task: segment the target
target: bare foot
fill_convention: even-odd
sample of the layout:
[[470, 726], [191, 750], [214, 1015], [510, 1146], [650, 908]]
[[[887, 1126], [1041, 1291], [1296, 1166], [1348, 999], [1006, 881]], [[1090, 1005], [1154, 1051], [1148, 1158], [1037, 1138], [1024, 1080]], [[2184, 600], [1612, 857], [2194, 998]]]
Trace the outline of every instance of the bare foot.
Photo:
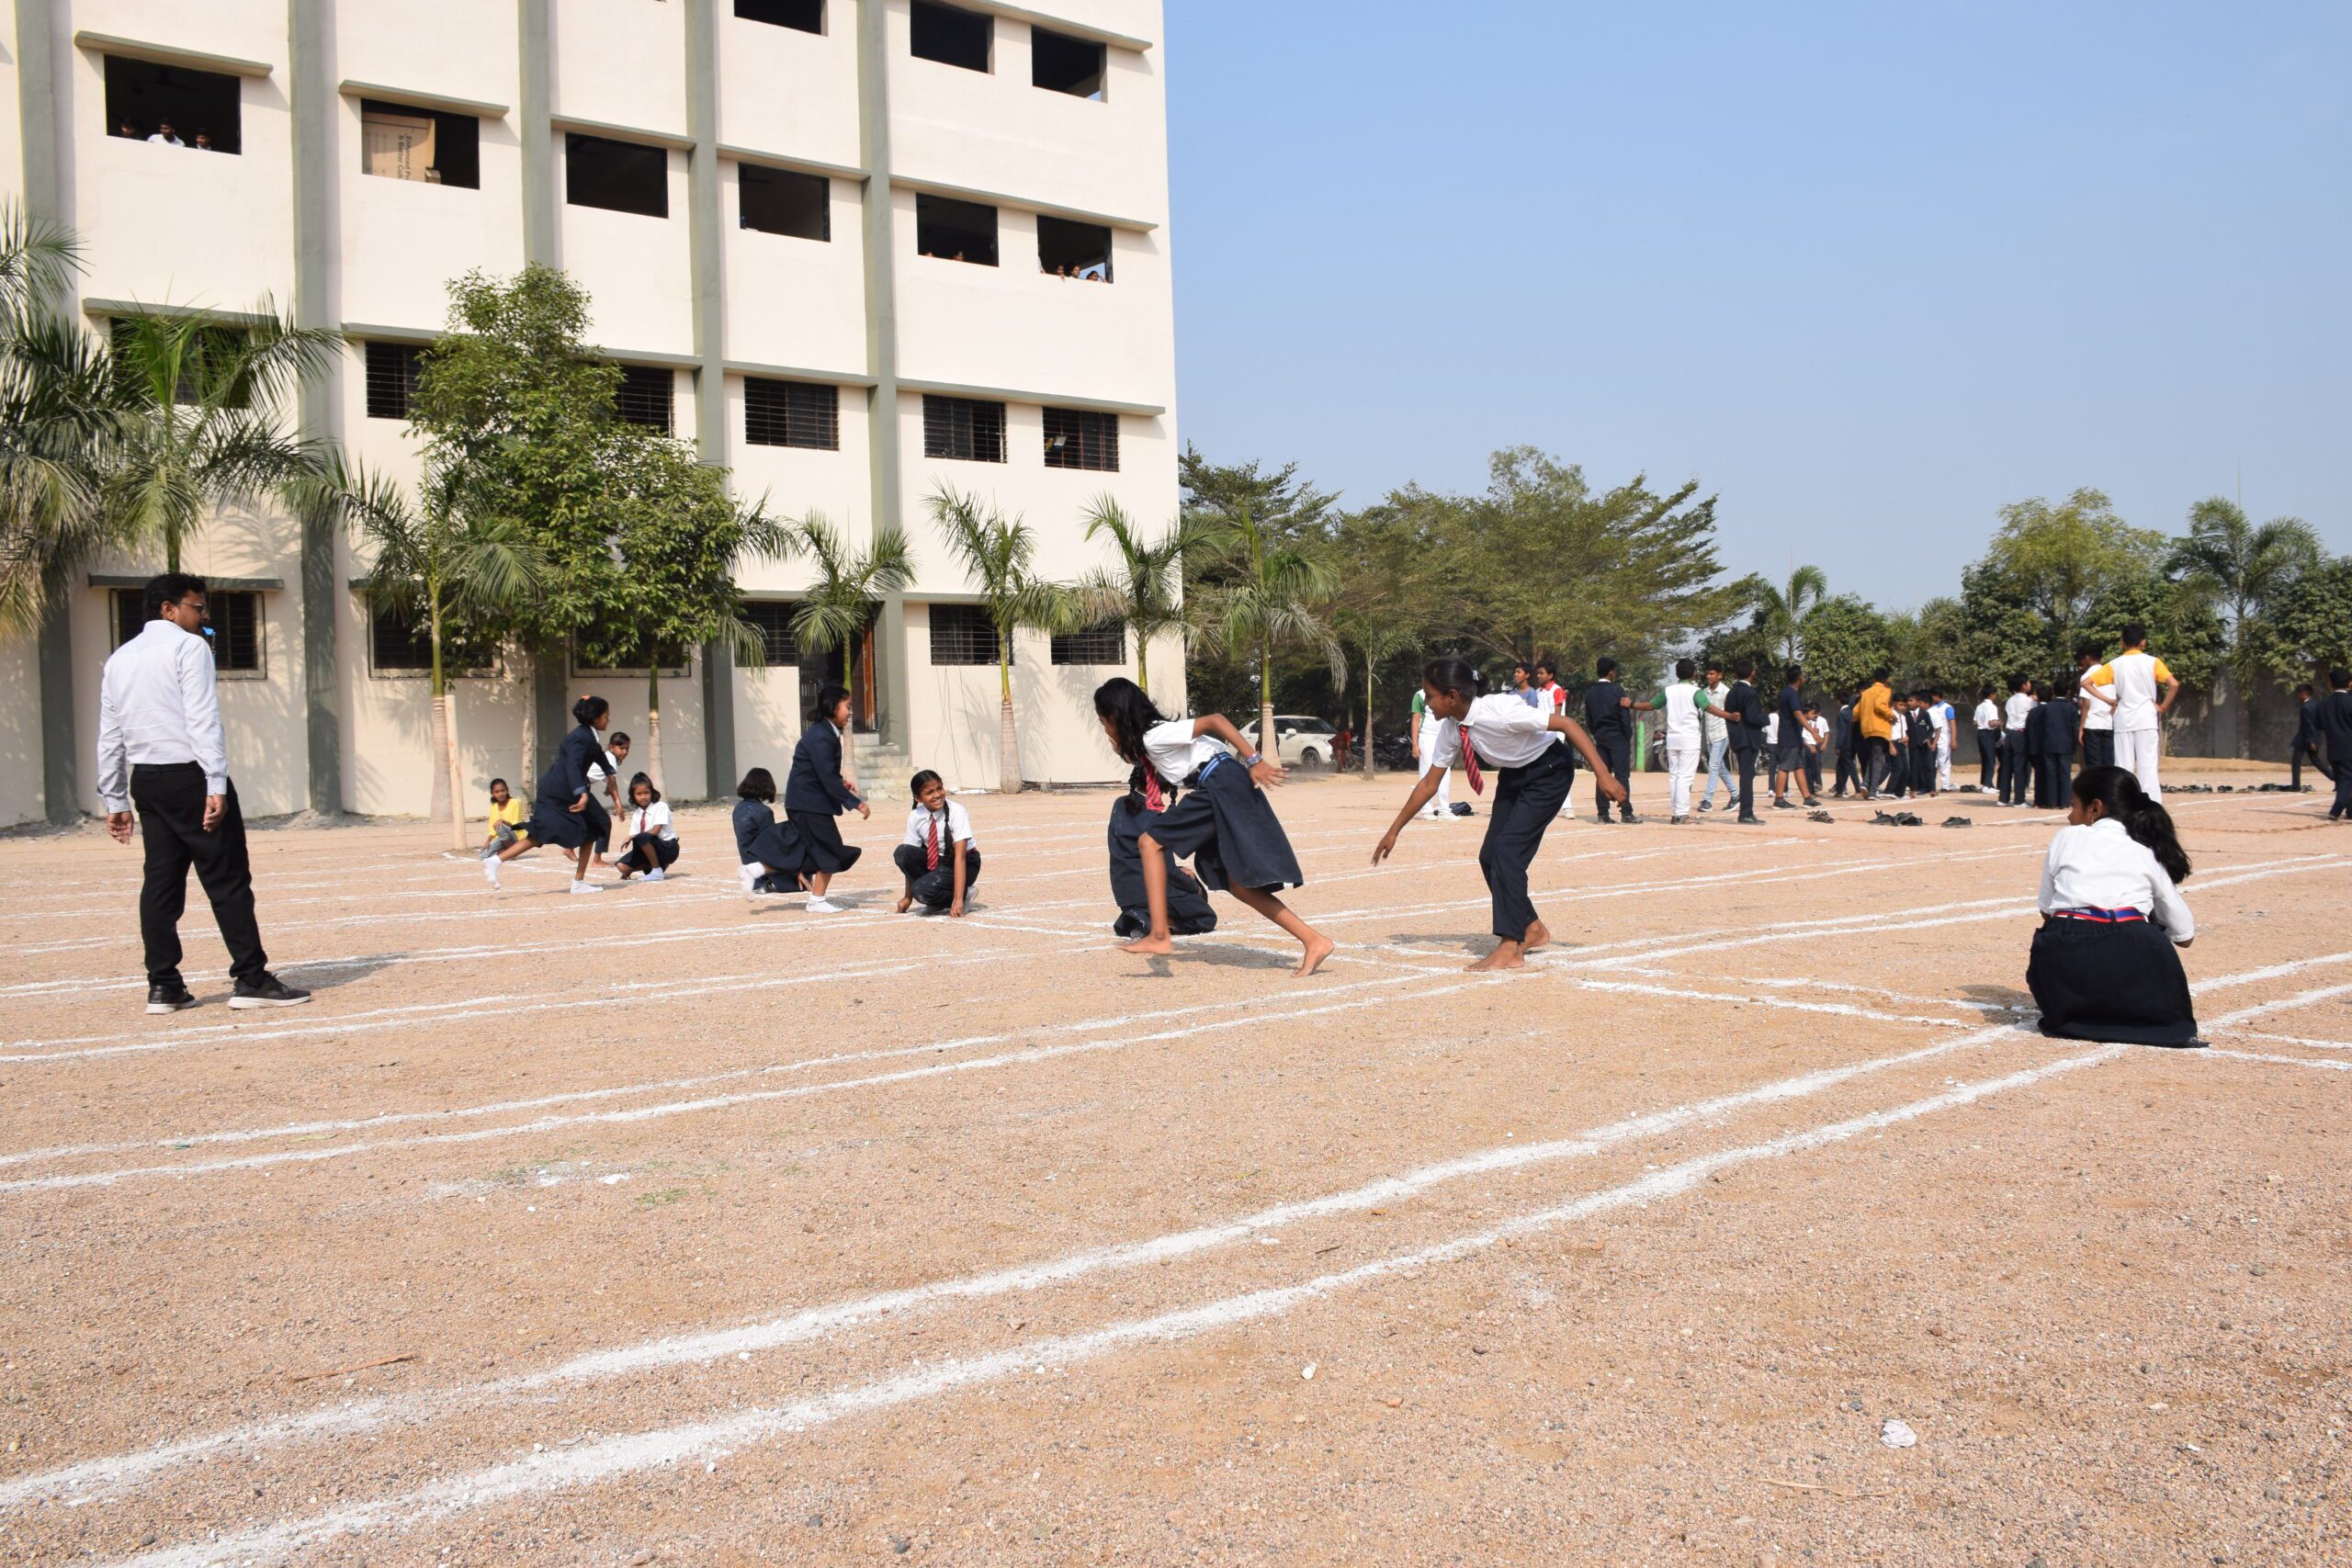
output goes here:
[[1167, 937], [1154, 937], [1148, 935], [1122, 945], [1121, 951], [1132, 953], [1147, 955], [1171, 955], [1174, 950], [1172, 941]]
[[1552, 935], [1540, 918], [1529, 926], [1521, 948], [1521, 953], [1532, 953], [1548, 945], [1552, 939]]
[[911, 895], [901, 897], [895, 908], [897, 912], [902, 914], [907, 913], [910, 908], [912, 903]]
[[1334, 942], [1318, 933], [1305, 943], [1305, 952], [1299, 965], [1294, 972], [1294, 977], [1306, 977], [1316, 973], [1319, 966], [1335, 950]]
[[1469, 973], [1488, 973], [1525, 967], [1520, 944], [1506, 941], [1498, 943], [1496, 949], [1483, 958], [1465, 967]]

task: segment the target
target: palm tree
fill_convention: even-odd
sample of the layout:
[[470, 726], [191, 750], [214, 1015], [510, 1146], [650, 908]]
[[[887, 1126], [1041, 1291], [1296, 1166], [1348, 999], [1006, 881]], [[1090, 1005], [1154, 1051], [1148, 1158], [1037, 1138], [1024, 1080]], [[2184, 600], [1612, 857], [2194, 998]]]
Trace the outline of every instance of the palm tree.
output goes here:
[[1365, 685], [1365, 719], [1362, 739], [1364, 774], [1367, 783], [1376, 777], [1376, 759], [1374, 748], [1376, 671], [1382, 661], [1420, 645], [1419, 630], [1384, 609], [1351, 608], [1338, 612], [1333, 618], [1338, 636], [1362, 657]]
[[1248, 504], [1205, 515], [1206, 538], [1226, 556], [1224, 580], [1197, 591], [1190, 609], [1197, 636], [1215, 648], [1248, 650], [1257, 666], [1260, 704], [1258, 743], [1262, 750], [1273, 746], [1272, 663], [1275, 649], [1283, 642], [1303, 641], [1322, 650], [1329, 660], [1335, 684], [1345, 682], [1343, 650], [1320, 611], [1338, 585], [1338, 574], [1322, 554], [1303, 546], [1271, 541]]
[[2167, 564], [2170, 571], [2226, 610], [2230, 622], [2230, 640], [2224, 661], [2238, 693], [2240, 755], [2251, 754], [2253, 695], [2262, 671], [2255, 632], [2263, 614], [2294, 579], [2324, 559], [2324, 552], [2315, 529], [2301, 519], [2282, 516], [2255, 526], [2238, 503], [2216, 495], [2191, 507], [2188, 535], [2174, 542]]
[[112, 414], [99, 481], [99, 498], [111, 531], [125, 541], [160, 541], [168, 570], [178, 570], [185, 542], [218, 510], [288, 494], [292, 487], [326, 472], [328, 447], [317, 440], [287, 433], [287, 404], [300, 382], [332, 368], [342, 343], [334, 332], [297, 327], [265, 305], [256, 319], [238, 323], [205, 311], [145, 314], [119, 321], [109, 348]]
[[1152, 640], [1168, 632], [1187, 630], [1182, 594], [1182, 560], [1186, 550], [1201, 541], [1204, 530], [1196, 520], [1180, 517], [1159, 540], [1147, 542], [1134, 521], [1108, 493], [1097, 497], [1087, 511], [1086, 537], [1107, 534], [1118, 557], [1115, 566], [1089, 574], [1077, 586], [1085, 618], [1092, 622], [1122, 621], [1136, 638], [1137, 685], [1149, 694], [1148, 656]]
[[1058, 632], [1074, 626], [1081, 615], [1074, 592], [1065, 586], [1038, 579], [1031, 572], [1036, 540], [1033, 530], [1017, 516], [1008, 520], [991, 505], [984, 511], [977, 496], [961, 494], [944, 486], [931, 496], [926, 506], [971, 580], [978, 585], [982, 606], [994, 629], [1001, 689], [1000, 738], [1000, 788], [1006, 794], [1018, 793], [1022, 783], [1011, 670], [1013, 634], [1023, 626]]
[[105, 356], [96, 341], [56, 307], [78, 265], [78, 245], [64, 230], [29, 220], [13, 208], [0, 206], [0, 635], [25, 632], [42, 621], [67, 573], [109, 543], [105, 516], [94, 503], [97, 447], [107, 432]]
[[[857, 637], [870, 619], [875, 601], [903, 591], [914, 579], [910, 542], [895, 525], [881, 528], [865, 552], [857, 552], [820, 513], [811, 512], [786, 530], [781, 553], [805, 552], [815, 565], [815, 580], [794, 609], [790, 627], [797, 646], [821, 652], [838, 647], [842, 654], [842, 684], [854, 690], [853, 665]], [[853, 738], [844, 736], [844, 768], [848, 767]]]
[[1781, 646], [1785, 664], [1799, 663], [1801, 625], [1808, 614], [1828, 597], [1826, 573], [1814, 565], [1794, 567], [1783, 589], [1759, 578], [1752, 580], [1751, 591], [1756, 610], [1756, 626]]
[[536, 598], [547, 582], [549, 564], [517, 518], [482, 514], [446, 472], [427, 476], [414, 502], [390, 479], [336, 462], [317, 485], [318, 499], [340, 511], [375, 558], [361, 590], [370, 604], [422, 621], [427, 636], [435, 771], [432, 815], [448, 814], [456, 850], [468, 848], [465, 793], [455, 734], [454, 695], [450, 688], [447, 654], [461, 627], [472, 645], [500, 641], [517, 610]]

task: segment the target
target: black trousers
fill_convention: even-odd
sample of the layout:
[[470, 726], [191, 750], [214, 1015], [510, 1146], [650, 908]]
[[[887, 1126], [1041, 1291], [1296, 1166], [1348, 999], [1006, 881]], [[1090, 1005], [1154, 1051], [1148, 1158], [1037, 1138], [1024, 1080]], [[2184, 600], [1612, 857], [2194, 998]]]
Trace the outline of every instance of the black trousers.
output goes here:
[[1818, 796], [1820, 793], [1823, 770], [1821, 755], [1817, 750], [1807, 752], [1804, 769], [1805, 795], [1809, 797]]
[[2021, 805], [2025, 802], [2030, 775], [2030, 763], [2021, 737], [2005, 731], [2001, 746], [1998, 792], [2000, 799], [2007, 803]]
[[[1632, 748], [1630, 739], [1619, 736], [1607, 738], [1594, 737], [1594, 746], [1605, 763], [1626, 791], [1623, 810], [1628, 818], [1634, 815], [1633, 793]], [[1611, 802], [1600, 791], [1596, 774], [1594, 802], [1598, 819], [1605, 821], [1610, 818]], [[1555, 746], [1553, 751], [1564, 750], [1564, 747]]]
[[1980, 773], [1980, 788], [1988, 791], [1996, 789], [2000, 736], [1998, 732], [1979, 730], [1975, 738], [1979, 753]]
[[2331, 809], [2331, 818], [2352, 816], [2352, 760], [2338, 759], [2333, 761], [2335, 789]]
[[2334, 779], [2335, 773], [2316, 744], [2307, 742], [2296, 747], [2290, 753], [2290, 786], [2298, 789], [2301, 788], [2303, 769], [2307, 757], [2323, 779]]
[[[914, 845], [900, 843], [893, 852], [894, 863], [907, 880], [909, 893], [917, 902], [933, 908], [945, 908], [954, 903], [954, 874], [952, 863], [944, 854], [938, 868], [925, 869], [926, 850]], [[966, 853], [966, 893], [978, 885], [981, 857], [976, 847], [967, 847]]]
[[2110, 729], [2085, 729], [2081, 733], [2083, 766], [2086, 770], [2098, 767], [2113, 766], [2115, 761], [2114, 732]]
[[2070, 802], [2073, 752], [2045, 753], [2035, 759], [2035, 805], [2048, 808], [2065, 808]]
[[1493, 933], [1501, 940], [1520, 942], [1538, 918], [1528, 891], [1528, 873], [1545, 831], [1567, 798], [1576, 771], [1566, 744], [1549, 746], [1539, 760], [1523, 767], [1498, 769], [1494, 801], [1478, 859], [1492, 898]]
[[1745, 820], [1754, 817], [1754, 784], [1758, 750], [1753, 747], [1734, 751], [1734, 758], [1739, 782], [1738, 795], [1739, 818]]
[[1838, 767], [1833, 792], [1841, 796], [1849, 793], [1849, 784], [1856, 791], [1866, 788], [1863, 771], [1859, 754], [1852, 750], [1840, 750], [1837, 755]]
[[140, 903], [140, 922], [150, 986], [183, 984], [179, 964], [184, 953], [176, 927], [185, 908], [187, 874], [194, 867], [231, 957], [231, 975], [237, 980], [257, 979], [268, 965], [257, 926], [245, 829], [233, 782], [229, 784], [221, 820], [209, 834], [201, 829], [207, 784], [201, 766], [192, 763], [133, 766], [130, 775], [130, 795], [140, 819], [144, 852], [144, 877]]
[[1892, 746], [1887, 739], [1865, 736], [1862, 744], [1864, 793], [1873, 795], [1879, 793], [1885, 784], [1892, 762]]

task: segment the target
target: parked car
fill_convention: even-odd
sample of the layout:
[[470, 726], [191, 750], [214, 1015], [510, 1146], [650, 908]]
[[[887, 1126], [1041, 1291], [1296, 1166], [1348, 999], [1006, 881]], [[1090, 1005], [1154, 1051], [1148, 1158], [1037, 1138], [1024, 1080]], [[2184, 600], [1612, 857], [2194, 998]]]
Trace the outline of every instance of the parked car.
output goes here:
[[[1273, 717], [1276, 740], [1274, 754], [1284, 766], [1310, 769], [1329, 766], [1334, 753], [1336, 729], [1330, 723], [1310, 716], [1277, 715]], [[1262, 751], [1266, 750], [1257, 736], [1257, 726], [1254, 722], [1242, 728], [1242, 734]]]

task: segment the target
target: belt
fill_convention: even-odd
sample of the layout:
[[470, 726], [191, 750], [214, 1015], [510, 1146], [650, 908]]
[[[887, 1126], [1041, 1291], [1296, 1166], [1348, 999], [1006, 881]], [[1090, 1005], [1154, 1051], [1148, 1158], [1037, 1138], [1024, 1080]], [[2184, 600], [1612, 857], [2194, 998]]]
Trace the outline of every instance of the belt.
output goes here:
[[1183, 788], [1199, 789], [1220, 766], [1230, 760], [1227, 754], [1219, 753], [1188, 777], [1184, 782]]
[[2145, 922], [2147, 916], [2137, 908], [2106, 909], [2085, 908], [2052, 910], [2052, 918], [2109, 924]]

